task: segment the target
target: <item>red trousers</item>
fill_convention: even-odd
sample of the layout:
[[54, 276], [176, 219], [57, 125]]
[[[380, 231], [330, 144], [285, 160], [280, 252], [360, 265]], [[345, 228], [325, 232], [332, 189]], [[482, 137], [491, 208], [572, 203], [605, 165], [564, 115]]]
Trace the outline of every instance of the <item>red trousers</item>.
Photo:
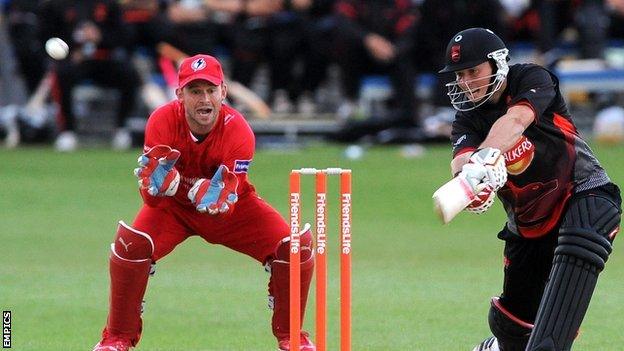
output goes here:
[[157, 207], [143, 206], [137, 215], [132, 226], [135, 229], [149, 234], [154, 243], [154, 249], [153, 260], [156, 261], [165, 256], [188, 237], [198, 235], [209, 243], [222, 245], [252, 257], [263, 264], [269, 255], [273, 255], [280, 241], [289, 235], [290, 229], [287, 223], [278, 212], [254, 192], [250, 192], [241, 195], [231, 212], [214, 216], [196, 211], [193, 207], [184, 205], [169, 197], [163, 199]]

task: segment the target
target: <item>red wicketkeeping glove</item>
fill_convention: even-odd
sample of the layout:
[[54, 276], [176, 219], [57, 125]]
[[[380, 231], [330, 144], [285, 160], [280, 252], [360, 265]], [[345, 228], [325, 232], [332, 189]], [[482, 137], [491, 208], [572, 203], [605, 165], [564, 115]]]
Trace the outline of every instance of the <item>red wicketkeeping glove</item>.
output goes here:
[[149, 194], [153, 196], [171, 196], [175, 194], [179, 185], [180, 177], [179, 172], [173, 167], [180, 156], [180, 152], [166, 145], [156, 145], [148, 150], [138, 158], [139, 168], [134, 169], [134, 173], [139, 179], [139, 185], [142, 189], [146, 189]]
[[238, 199], [237, 193], [238, 177], [232, 172], [225, 165], [221, 165], [217, 170], [211, 179], [198, 179], [190, 190], [187, 196], [196, 207], [197, 211], [202, 212], [207, 212], [212, 215], [227, 212], [230, 208]]

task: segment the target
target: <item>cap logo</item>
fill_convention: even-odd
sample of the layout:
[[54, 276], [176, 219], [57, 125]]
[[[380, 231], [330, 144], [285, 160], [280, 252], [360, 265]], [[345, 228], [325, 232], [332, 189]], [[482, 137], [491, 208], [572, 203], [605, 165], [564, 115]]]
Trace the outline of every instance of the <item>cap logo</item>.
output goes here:
[[454, 39], [455, 42], [458, 42], [462, 40], [463, 36], [460, 34], [461, 35], [457, 35]]
[[458, 62], [460, 59], [460, 50], [461, 46], [459, 45], [453, 45], [451, 48], [451, 60], [454, 62]]
[[202, 69], [206, 67], [206, 63], [204, 59], [203, 58], [199, 58], [191, 63], [191, 69], [192, 67], [193, 71], [197, 71]]

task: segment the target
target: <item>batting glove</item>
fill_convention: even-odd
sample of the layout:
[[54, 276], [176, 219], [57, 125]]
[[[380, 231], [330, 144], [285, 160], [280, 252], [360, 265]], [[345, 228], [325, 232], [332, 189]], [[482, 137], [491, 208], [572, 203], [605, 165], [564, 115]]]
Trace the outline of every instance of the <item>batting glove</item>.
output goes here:
[[481, 214], [485, 212], [494, 204], [495, 198], [496, 193], [490, 185], [486, 185], [480, 192], [476, 194], [475, 199], [464, 209], [470, 213]]
[[202, 178], [196, 181], [188, 193], [188, 198], [195, 206], [197, 211], [204, 213], [205, 212], [214, 215], [227, 212], [233, 204], [238, 201], [237, 191], [238, 181], [238, 177], [232, 172], [225, 165], [221, 165], [210, 180]]
[[[462, 171], [458, 175], [458, 177], [463, 178], [470, 187], [471, 197], [473, 198], [489, 185], [488, 178], [488, 171], [484, 165], [476, 163], [467, 163], [462, 167]], [[492, 188], [494, 187], [490, 185]]]
[[178, 188], [180, 180], [179, 172], [173, 167], [180, 156], [180, 152], [166, 145], [156, 145], [148, 150], [138, 158], [139, 168], [134, 169], [134, 174], [139, 178], [138, 182], [140, 187], [147, 190], [148, 193], [153, 196], [171, 196], [175, 194]]
[[507, 171], [504, 158], [500, 150], [493, 148], [484, 148], [476, 151], [472, 154], [469, 160], [469, 163], [483, 165], [486, 171], [486, 181], [492, 187], [494, 192], [497, 191], [504, 186], [507, 180]]

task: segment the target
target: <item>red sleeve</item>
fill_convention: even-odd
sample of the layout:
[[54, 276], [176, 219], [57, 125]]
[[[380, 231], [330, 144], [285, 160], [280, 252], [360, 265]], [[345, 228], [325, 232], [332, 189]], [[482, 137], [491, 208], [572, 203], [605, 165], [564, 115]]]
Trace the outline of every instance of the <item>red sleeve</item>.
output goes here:
[[171, 125], [170, 121], [174, 121], [175, 117], [175, 110], [176, 106], [175, 101], [160, 107], [153, 112], [148, 119], [145, 131], [144, 149], [148, 149], [159, 144], [172, 146], [173, 142], [174, 131]]
[[[156, 145], [162, 144], [171, 146], [173, 143], [173, 132], [169, 125], [168, 121], [174, 120], [175, 114], [175, 105], [173, 102], [162, 106], [155, 110], [150, 116], [147, 122], [145, 130], [144, 151]], [[151, 207], [157, 207], [161, 201], [162, 197], [153, 196], [148, 193], [146, 189], [139, 189], [140, 194], [145, 204]]]
[[223, 164], [227, 166], [230, 170], [236, 174], [239, 180], [239, 194], [247, 189], [241, 189], [240, 186], [247, 184], [247, 176], [249, 168], [253, 160], [255, 149], [255, 137], [253, 132], [250, 127], [240, 114], [232, 120], [232, 128], [228, 130], [230, 135], [229, 140], [235, 140], [224, 154]]
[[341, 0], [343, 1], [338, 1], [335, 5], [335, 12], [347, 18], [354, 20], [358, 17], [358, 11], [355, 5], [352, 0]]

